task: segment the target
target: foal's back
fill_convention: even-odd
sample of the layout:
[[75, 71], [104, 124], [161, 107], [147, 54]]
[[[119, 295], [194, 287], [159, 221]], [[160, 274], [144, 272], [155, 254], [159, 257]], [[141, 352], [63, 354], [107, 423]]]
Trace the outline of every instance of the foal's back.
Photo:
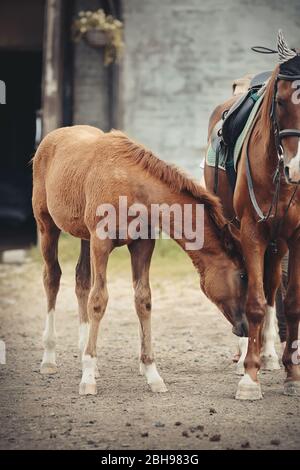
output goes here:
[[73, 126], [58, 129], [48, 134], [40, 144], [33, 160], [33, 208], [36, 219], [43, 213], [48, 213], [59, 228], [81, 238], [90, 238], [84, 222], [85, 202], [85, 183], [92, 166], [98, 142], [106, 135], [99, 129], [89, 126]]
[[[48, 212], [56, 226], [62, 230], [80, 238], [88, 239], [97, 222], [96, 217], [96, 210], [98, 205], [103, 202], [109, 202], [114, 205], [118, 203], [119, 194], [126, 195], [134, 203], [138, 193], [140, 203], [146, 201], [148, 194], [145, 188], [145, 175], [133, 160], [126, 158], [124, 153], [114, 132], [105, 133], [98, 129], [90, 126], [73, 126], [58, 129], [47, 135], [41, 143], [33, 160], [33, 207], [35, 216], [38, 221], [40, 213]], [[151, 180], [150, 191], [157, 191], [158, 183], [156, 179], [148, 175], [147, 180]], [[130, 147], [132, 142], [124, 136]]]

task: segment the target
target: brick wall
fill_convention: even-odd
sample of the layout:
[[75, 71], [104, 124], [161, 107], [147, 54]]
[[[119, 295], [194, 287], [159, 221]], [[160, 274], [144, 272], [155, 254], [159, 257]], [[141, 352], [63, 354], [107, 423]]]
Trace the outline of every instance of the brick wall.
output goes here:
[[252, 45], [263, 45], [275, 47], [275, 40], [278, 28], [282, 28], [291, 44], [300, 47], [300, 4], [299, 0], [218, 0], [123, 0], [126, 50], [123, 66], [123, 126], [129, 134], [147, 145], [164, 159], [175, 162], [191, 171], [198, 178], [200, 174], [199, 163], [206, 140], [208, 118], [215, 105], [226, 99], [230, 93], [232, 80], [248, 72], [257, 72], [274, 67], [275, 58], [252, 53], [249, 49]]
[[[109, 130], [110, 124], [110, 97], [109, 90], [110, 70], [103, 65], [103, 50], [92, 48], [83, 41], [80, 41], [74, 48], [74, 88], [73, 121], [74, 124], [87, 124], [99, 127], [104, 130]], [[95, 10], [99, 8], [99, 2], [96, 0], [76, 0], [75, 5], [75, 11], [86, 10]]]

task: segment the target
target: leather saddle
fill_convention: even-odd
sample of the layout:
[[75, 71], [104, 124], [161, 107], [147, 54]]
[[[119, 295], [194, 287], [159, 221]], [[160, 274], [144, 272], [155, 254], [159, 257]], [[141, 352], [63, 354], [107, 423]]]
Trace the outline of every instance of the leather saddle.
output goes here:
[[[234, 191], [236, 180], [236, 174], [234, 168], [234, 161], [233, 161], [235, 145], [246, 124], [252, 110], [258, 97], [256, 92], [261, 88], [272, 73], [271, 71], [267, 71], [254, 76], [250, 84], [248, 91], [238, 99], [230, 109], [224, 112], [221, 120], [216, 125], [211, 136], [211, 143], [216, 155], [216, 173], [219, 166], [220, 158], [225, 164], [225, 169], [231, 186]], [[217, 177], [215, 174], [215, 192], [217, 192]]]

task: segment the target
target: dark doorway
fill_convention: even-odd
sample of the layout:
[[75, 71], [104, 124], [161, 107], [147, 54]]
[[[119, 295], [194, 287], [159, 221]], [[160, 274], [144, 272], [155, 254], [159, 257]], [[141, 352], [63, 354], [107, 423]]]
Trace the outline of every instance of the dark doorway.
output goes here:
[[0, 251], [13, 248], [26, 247], [36, 242], [36, 230], [31, 207], [32, 173], [30, 162], [35, 150], [36, 127], [37, 113], [41, 106], [42, 60], [42, 51], [28, 51], [0, 50], [0, 79], [6, 83], [6, 104], [0, 105], [0, 236]]

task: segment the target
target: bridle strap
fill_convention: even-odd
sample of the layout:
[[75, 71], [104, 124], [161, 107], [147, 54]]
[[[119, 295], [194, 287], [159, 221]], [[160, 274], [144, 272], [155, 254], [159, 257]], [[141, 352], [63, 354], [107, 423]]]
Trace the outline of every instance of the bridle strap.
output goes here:
[[287, 137], [296, 137], [300, 138], [300, 130], [294, 129], [286, 129], [279, 132], [279, 136], [280, 140], [281, 140]]
[[295, 81], [300, 80], [300, 75], [289, 75], [278, 73], [277, 78], [278, 80], [291, 81]]

